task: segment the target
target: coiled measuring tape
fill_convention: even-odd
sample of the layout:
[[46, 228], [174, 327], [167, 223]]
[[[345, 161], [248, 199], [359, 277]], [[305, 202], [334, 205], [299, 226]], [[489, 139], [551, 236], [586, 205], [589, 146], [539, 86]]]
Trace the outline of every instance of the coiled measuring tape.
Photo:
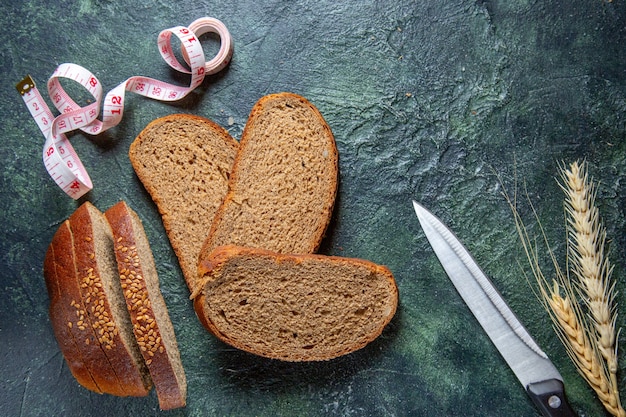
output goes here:
[[[102, 120], [98, 119], [103, 90], [101, 83], [90, 71], [76, 64], [65, 63], [58, 66], [48, 81], [47, 86], [50, 99], [61, 115], [54, 117], [31, 77], [27, 76], [16, 85], [29, 111], [46, 139], [43, 149], [43, 162], [48, 172], [57, 184], [72, 198], [78, 199], [93, 188], [92, 181], [65, 133], [78, 129], [90, 135], [96, 135], [119, 124], [123, 115], [126, 91], [161, 101], [176, 101], [183, 98], [201, 84], [205, 75], [217, 73], [230, 63], [233, 52], [233, 41], [225, 25], [217, 19], [205, 17], [196, 20], [187, 27], [179, 26], [164, 30], [158, 35], [158, 47], [162, 57], [173, 68], [191, 76], [189, 87], [178, 86], [147, 77], [135, 76], [128, 79], [107, 93], [104, 99], [102, 110]], [[60, 82], [61, 78], [71, 79], [85, 88], [94, 97], [94, 102], [81, 108], [64, 90]], [[209, 32], [215, 33], [220, 37], [221, 45], [217, 55], [206, 63], [199, 37]], [[180, 63], [174, 54], [171, 43], [172, 35], [180, 40], [183, 58], [188, 66]]]

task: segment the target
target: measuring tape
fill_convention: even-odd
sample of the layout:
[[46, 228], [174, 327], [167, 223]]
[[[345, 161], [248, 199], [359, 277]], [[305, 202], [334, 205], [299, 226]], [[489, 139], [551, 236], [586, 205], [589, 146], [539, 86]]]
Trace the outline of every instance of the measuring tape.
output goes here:
[[[218, 19], [203, 17], [193, 22], [187, 27], [179, 26], [164, 30], [158, 35], [158, 47], [162, 57], [173, 68], [191, 76], [189, 87], [178, 86], [147, 77], [139, 76], [131, 77], [107, 93], [104, 99], [102, 110], [102, 120], [98, 119], [103, 90], [101, 83], [90, 71], [76, 64], [67, 63], [59, 65], [48, 81], [47, 85], [49, 96], [60, 115], [54, 117], [31, 77], [27, 76], [16, 85], [29, 111], [46, 139], [43, 149], [43, 162], [48, 172], [57, 184], [72, 198], [78, 199], [93, 188], [92, 181], [65, 133], [78, 129], [90, 135], [96, 135], [119, 124], [123, 115], [126, 91], [161, 101], [176, 101], [183, 98], [201, 84], [205, 75], [217, 73], [231, 62], [233, 51], [233, 41], [225, 25]], [[60, 82], [61, 78], [71, 79], [85, 88], [94, 97], [94, 102], [81, 108], [64, 90]], [[206, 63], [199, 37], [210, 32], [219, 35], [221, 42], [220, 49], [215, 57]], [[181, 41], [182, 55], [187, 66], [180, 63], [174, 54], [171, 43], [172, 36], [176, 36]]]

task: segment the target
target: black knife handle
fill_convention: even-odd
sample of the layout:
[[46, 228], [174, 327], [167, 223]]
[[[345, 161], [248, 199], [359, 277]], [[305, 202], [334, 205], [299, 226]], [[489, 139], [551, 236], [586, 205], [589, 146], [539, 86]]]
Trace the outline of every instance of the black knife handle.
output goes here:
[[545, 417], [576, 417], [576, 415], [567, 401], [564, 390], [564, 386], [561, 380], [554, 379], [551, 379], [543, 381], [529, 384], [527, 388], [527, 392], [535, 404], [541, 411]]

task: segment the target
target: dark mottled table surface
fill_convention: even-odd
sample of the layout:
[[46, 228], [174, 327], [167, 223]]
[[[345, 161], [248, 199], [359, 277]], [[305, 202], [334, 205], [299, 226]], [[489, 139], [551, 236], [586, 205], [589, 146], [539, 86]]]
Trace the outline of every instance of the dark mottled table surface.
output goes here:
[[[523, 0], [452, 1], [171, 1], [135, 2], [100, 0], [35, 1], [17, 0], [0, 5], [1, 60], [0, 137], [1, 175], [0, 222], [2, 226], [0, 288], [0, 414], [8, 416], [160, 415], [156, 395], [131, 399], [92, 394], [75, 383], [58, 348], [47, 315], [48, 299], [42, 274], [43, 256], [56, 228], [85, 199], [104, 210], [123, 198], [138, 212], [145, 224], [158, 266], [163, 291], [177, 333], [189, 384], [188, 407], [167, 413], [174, 416], [303, 416], [326, 415], [349, 416], [535, 416], [538, 412], [451, 285], [430, 248], [413, 213], [411, 198], [422, 202], [455, 229], [563, 375], [573, 407], [582, 416], [604, 416], [601, 405], [573, 367], [524, 276], [525, 260], [517, 239], [513, 218], [501, 191], [524, 185], [558, 254], [564, 250], [562, 194], [556, 180], [559, 164], [585, 159], [598, 186], [598, 203], [609, 237], [620, 308], [626, 307], [626, 3], [622, 0], [574, 0], [567, 2]], [[154, 204], [135, 176], [126, 153], [132, 140], [150, 120], [179, 111], [210, 117], [239, 139], [252, 105], [265, 94], [290, 90], [306, 97], [317, 106], [333, 130], [340, 154], [340, 188], [333, 219], [321, 253], [364, 258], [389, 266], [398, 281], [401, 302], [398, 313], [381, 337], [361, 351], [326, 363], [292, 364], [269, 361], [231, 349], [205, 332], [194, 315], [183, 279]], [[231, 66], [206, 81], [181, 103], [167, 104], [128, 93], [125, 116], [118, 126], [96, 137], [72, 132], [71, 140], [93, 179], [95, 189], [77, 202], [66, 196], [48, 176], [41, 161], [42, 136], [13, 86], [29, 73], [41, 89], [58, 64], [71, 61], [92, 70], [108, 91], [132, 75], [144, 75], [183, 85], [187, 79], [170, 70], [158, 53], [155, 40], [160, 30], [189, 23], [204, 15], [223, 20], [234, 38], [235, 52]], [[203, 41], [208, 56], [217, 52], [218, 40], [209, 36]], [[626, 356], [620, 351], [621, 382], [626, 374]], [[626, 325], [625, 309], [618, 317], [618, 327]], [[521, 213], [533, 223], [528, 210]]]

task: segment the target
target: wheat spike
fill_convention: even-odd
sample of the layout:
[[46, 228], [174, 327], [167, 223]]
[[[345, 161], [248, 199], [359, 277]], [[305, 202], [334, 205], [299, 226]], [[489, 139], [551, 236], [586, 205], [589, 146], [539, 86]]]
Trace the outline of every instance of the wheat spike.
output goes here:
[[[595, 392], [607, 411], [617, 417], [626, 417], [626, 412], [621, 405], [617, 381], [617, 352], [615, 333], [616, 311], [613, 305], [614, 288], [610, 283], [609, 278], [612, 268], [604, 256], [605, 231], [600, 227], [598, 212], [593, 203], [595, 195], [589, 183], [584, 169], [576, 163], [570, 166], [570, 170], [563, 169], [564, 189], [567, 197], [565, 205], [568, 216], [568, 253], [575, 282], [562, 270], [550, 245], [535, 209], [529, 201], [554, 270], [554, 279], [549, 283], [541, 269], [538, 245], [531, 239], [517, 208], [517, 201], [503, 193], [513, 213], [517, 231], [537, 285], [537, 296], [550, 315], [557, 334], [579, 372]], [[589, 313], [584, 313], [578, 302], [580, 297]]]
[[614, 304], [615, 293], [611, 278], [613, 268], [604, 253], [607, 232], [600, 222], [598, 210], [595, 204], [596, 191], [586, 172], [586, 164], [575, 162], [567, 168], [561, 167], [563, 185], [561, 185], [565, 193], [565, 207], [568, 217], [568, 256], [571, 263], [570, 269], [575, 280], [575, 284], [580, 296], [587, 308], [587, 312], [590, 319], [587, 328], [591, 339], [602, 356], [609, 378], [609, 388], [615, 398], [615, 405], [623, 413], [619, 399], [617, 376], [618, 368], [616, 338], [616, 310]]
[[585, 167], [575, 163], [571, 164], [569, 169], [563, 169], [563, 188], [566, 195], [565, 205], [568, 216], [569, 243], [568, 247], [569, 255], [572, 265], [571, 269], [586, 303], [595, 329], [597, 334], [598, 346], [612, 374], [617, 372], [617, 358], [615, 346], [615, 327], [616, 315], [612, 306], [614, 298], [613, 286], [609, 284], [612, 267], [604, 255], [604, 246], [606, 238], [605, 229], [600, 225], [598, 211], [594, 204], [595, 192], [587, 177]]
[[[573, 288], [564, 289], [565, 296], [561, 296], [559, 285], [555, 280], [549, 294], [545, 293], [544, 297], [546, 301], [555, 326], [556, 331], [565, 347], [570, 358], [576, 366], [579, 372], [595, 392], [605, 408], [614, 416], [622, 417], [626, 415], [620, 404], [619, 396], [614, 390], [610, 374], [602, 361], [602, 356], [592, 341], [580, 320], [582, 314], [572, 302]], [[543, 286], [541, 291], [546, 291]]]

